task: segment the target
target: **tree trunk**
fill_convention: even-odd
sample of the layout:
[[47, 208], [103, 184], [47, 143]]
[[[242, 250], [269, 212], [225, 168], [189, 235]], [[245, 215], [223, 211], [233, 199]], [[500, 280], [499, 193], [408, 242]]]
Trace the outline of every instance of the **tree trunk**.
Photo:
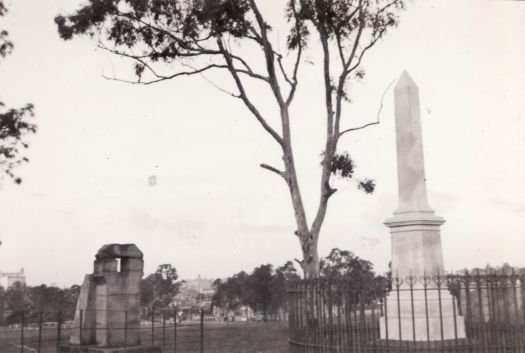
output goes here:
[[319, 277], [320, 265], [317, 242], [318, 236], [313, 236], [309, 231], [309, 236], [305, 239], [301, 241], [302, 250], [303, 254], [302, 267], [305, 279], [311, 279]]

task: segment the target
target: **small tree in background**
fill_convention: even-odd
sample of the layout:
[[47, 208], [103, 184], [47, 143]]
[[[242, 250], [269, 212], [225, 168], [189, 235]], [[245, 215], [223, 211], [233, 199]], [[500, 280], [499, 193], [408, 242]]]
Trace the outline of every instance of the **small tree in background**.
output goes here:
[[141, 302], [144, 307], [149, 307], [153, 305], [165, 308], [172, 305], [175, 297], [178, 293], [183, 282], [178, 280], [177, 269], [170, 264], [160, 264], [157, 269], [156, 272], [148, 276], [141, 281]]
[[300, 278], [290, 260], [286, 264], [274, 270], [272, 265], [269, 264], [258, 266], [249, 274], [243, 271], [230, 277], [225, 280], [217, 279], [214, 283], [215, 294], [212, 299], [213, 305], [222, 308], [227, 312], [236, 310], [243, 305], [248, 305], [254, 312], [258, 312], [262, 314], [264, 320], [266, 321], [269, 315], [277, 313], [279, 309], [286, 309], [286, 301], [287, 297], [286, 288], [286, 281]]
[[3, 286], [0, 286], [0, 325], [3, 326], [5, 325], [6, 304], [6, 291]]
[[275, 297], [277, 293], [274, 290], [274, 274], [272, 265], [266, 264], [255, 268], [248, 278], [246, 296], [246, 303], [255, 311], [262, 312], [263, 320], [267, 321], [268, 314], [274, 312], [277, 308], [275, 307], [276, 303]]
[[6, 294], [6, 306], [10, 313], [7, 317], [7, 323], [18, 323], [22, 321], [22, 317], [23, 313], [27, 313], [32, 309], [32, 305], [31, 300], [29, 296], [30, 292], [27, 286], [20, 282], [16, 282], [7, 289]]
[[357, 287], [362, 286], [367, 283], [371, 283], [375, 277], [373, 266], [371, 262], [360, 258], [347, 250], [342, 250], [338, 248], [333, 248], [327, 257], [321, 260], [321, 277], [336, 281], [345, 280]]
[[282, 308], [286, 313], [288, 305], [287, 296], [287, 282], [295, 280], [300, 279], [300, 277], [297, 271], [293, 265], [292, 261], [288, 261], [283, 265], [276, 268], [272, 284], [272, 306], [275, 308]]
[[246, 272], [242, 271], [224, 280], [219, 279], [215, 280], [213, 285], [215, 290], [215, 292], [212, 298], [212, 304], [225, 310], [226, 312], [238, 309], [241, 305], [246, 304], [247, 283], [249, 275]]
[[379, 275], [375, 273], [371, 262], [360, 258], [349, 251], [337, 248], [333, 248], [327, 257], [321, 260], [321, 278], [326, 279], [334, 289], [333, 294], [334, 302], [340, 300], [340, 293], [345, 292], [349, 292], [353, 293], [350, 300], [357, 301], [361, 293], [365, 294], [365, 298], [370, 301], [378, 298], [384, 295], [390, 288], [390, 283], [387, 277]]
[[43, 320], [55, 320], [58, 312], [61, 312], [62, 319], [67, 320], [73, 320], [77, 301], [80, 291], [80, 286], [74, 285], [69, 288], [61, 288], [54, 286], [48, 286], [42, 283], [41, 285], [27, 288], [30, 304], [31, 302], [30, 309], [31, 311], [30, 316], [26, 316], [26, 320], [31, 320], [35, 322], [39, 319], [39, 313], [43, 313]]
[[[279, 50], [281, 43], [275, 43], [271, 34], [273, 22], [259, 7], [261, 1], [251, 0], [91, 0], [72, 15], [60, 15], [55, 18], [60, 36], [66, 40], [78, 35], [87, 35], [97, 40], [100, 47], [114, 54], [134, 61], [135, 84], [152, 84], [185, 76], [201, 75], [213, 71], [222, 71], [229, 75], [235, 88], [232, 93], [228, 87], [218, 87], [244, 104], [248, 110], [281, 150], [283, 165], [279, 167], [261, 164], [263, 168], [282, 178], [290, 193], [296, 224], [295, 234], [299, 240], [303, 256], [300, 262], [306, 278], [319, 277], [318, 241], [330, 198], [337, 191], [330, 181], [333, 175], [355, 180], [359, 188], [368, 193], [374, 191], [374, 181], [354, 178], [355, 166], [348, 153], [336, 151], [339, 141], [346, 134], [379, 123], [375, 121], [360, 126], [342, 127], [349, 124], [343, 121], [345, 104], [349, 101], [351, 83], [363, 79], [362, 61], [371, 48], [398, 22], [398, 14], [404, 7], [404, 0], [303, 0], [271, 1], [281, 5], [288, 24], [286, 39], [286, 51]], [[322, 153], [319, 201], [310, 224], [303, 202], [292, 144], [292, 113], [290, 109], [301, 81], [300, 67], [306, 60], [303, 54], [308, 47], [321, 57], [321, 79], [324, 85], [324, 94], [317, 97], [308, 97], [308, 104], [320, 104], [324, 106], [324, 125], [325, 139]], [[250, 90], [253, 84], [265, 86], [281, 122], [274, 127], [260, 108]], [[259, 57], [253, 60], [253, 53]]]

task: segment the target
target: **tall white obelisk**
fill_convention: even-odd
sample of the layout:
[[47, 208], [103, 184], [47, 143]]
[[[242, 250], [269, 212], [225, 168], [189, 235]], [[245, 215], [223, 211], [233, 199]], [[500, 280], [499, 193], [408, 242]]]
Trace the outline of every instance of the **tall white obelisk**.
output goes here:
[[[393, 216], [384, 223], [391, 230], [392, 256], [392, 276], [403, 280], [398, 291], [393, 289], [387, 299], [387, 316], [381, 319], [381, 338], [386, 339], [395, 340], [435, 340], [461, 338], [466, 337], [463, 317], [454, 314], [454, 300], [444, 284], [441, 290], [436, 289], [437, 285], [434, 281], [427, 282], [427, 294], [423, 289], [423, 276], [435, 276], [444, 274], [444, 270], [440, 231], [440, 226], [446, 221], [441, 217], [436, 216], [428, 204], [426, 185], [418, 88], [405, 70], [394, 88], [399, 205]], [[408, 278], [417, 279], [413, 284], [411, 292]]]

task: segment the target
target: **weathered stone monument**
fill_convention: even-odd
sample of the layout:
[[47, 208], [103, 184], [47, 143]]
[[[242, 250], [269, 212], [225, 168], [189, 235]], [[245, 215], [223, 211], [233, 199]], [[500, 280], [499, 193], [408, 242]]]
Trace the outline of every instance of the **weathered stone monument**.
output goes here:
[[78, 298], [69, 346], [61, 348], [63, 352], [116, 353], [156, 353], [161, 352], [160, 346], [147, 346], [141, 345], [140, 334], [140, 282], [143, 276], [143, 253], [133, 244], [108, 244], [99, 249], [95, 257], [93, 274], [86, 275]]
[[[387, 315], [381, 319], [381, 338], [392, 340], [422, 341], [427, 340], [445, 340], [465, 337], [465, 329], [463, 317], [458, 315], [455, 300], [444, 284], [438, 287], [439, 276], [444, 276], [444, 269], [440, 231], [440, 227], [445, 221], [442, 217], [436, 216], [428, 204], [426, 186], [418, 88], [405, 70], [395, 86], [395, 114], [398, 180], [399, 206], [393, 217], [384, 222], [391, 230], [392, 254], [392, 277], [400, 279], [398, 291], [395, 284], [387, 299]], [[427, 283], [425, 292], [423, 283]]]

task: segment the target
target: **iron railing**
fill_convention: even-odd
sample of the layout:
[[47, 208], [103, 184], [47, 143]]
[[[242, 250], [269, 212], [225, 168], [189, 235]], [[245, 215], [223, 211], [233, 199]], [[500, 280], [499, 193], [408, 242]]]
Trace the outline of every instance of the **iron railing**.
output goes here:
[[[90, 313], [83, 311], [79, 312], [79, 324], [74, 324], [75, 320], [70, 320], [72, 313], [54, 312], [22, 311], [11, 313], [8, 326], [0, 327], [0, 353], [54, 353], [67, 352], [70, 344], [70, 338], [73, 334], [82, 341], [82, 337], [94, 330], [107, 330], [107, 327], [86, 327], [83, 323], [82, 317]], [[191, 351], [204, 352], [204, 331], [205, 312], [201, 310], [198, 321], [181, 323], [177, 321], [177, 309], [166, 309], [150, 308], [141, 317], [139, 327], [128, 327], [124, 319], [121, 327], [111, 327], [112, 330], [121, 331], [124, 339], [123, 346], [128, 346], [132, 336], [140, 335], [141, 345], [153, 346], [160, 345], [165, 353], [186, 352], [191, 346]], [[109, 315], [119, 315], [127, 319], [128, 311], [111, 311]]]
[[289, 330], [289, 341], [293, 353], [305, 352], [376, 352], [415, 352], [525, 353], [525, 276], [514, 272], [505, 274], [478, 274], [474, 274], [397, 278], [358, 283], [354, 280], [321, 278], [312, 280], [295, 280], [288, 284]]

